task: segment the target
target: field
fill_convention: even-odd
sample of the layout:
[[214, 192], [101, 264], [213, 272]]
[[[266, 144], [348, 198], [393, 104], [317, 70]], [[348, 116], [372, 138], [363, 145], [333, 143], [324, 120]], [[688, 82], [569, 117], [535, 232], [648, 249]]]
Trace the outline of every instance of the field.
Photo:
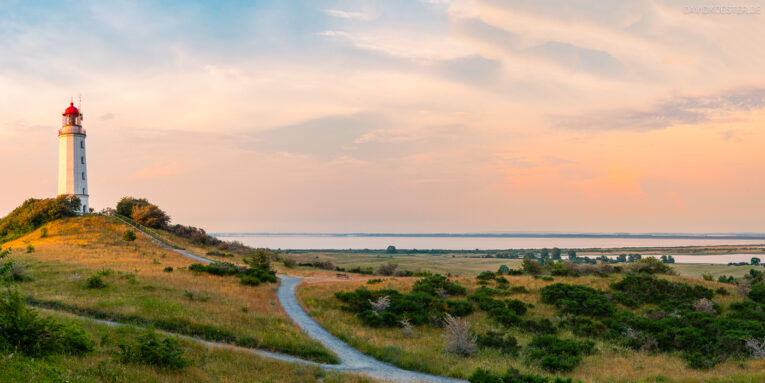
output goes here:
[[[495, 271], [502, 265], [506, 265], [511, 268], [520, 268], [521, 259], [485, 258], [461, 254], [440, 254], [436, 255], [420, 254], [375, 254], [335, 252], [308, 252], [292, 255], [300, 262], [311, 262], [317, 260], [329, 261], [337, 266], [347, 269], [358, 267], [370, 267], [375, 271], [380, 265], [390, 262], [398, 264], [401, 269], [415, 272], [423, 270], [427, 270], [435, 273], [470, 276], [485, 271]], [[710, 273], [716, 278], [720, 275], [732, 275], [737, 278], [747, 274], [751, 266], [737, 266], [702, 264], [672, 264], [679, 275], [698, 278], [705, 273]]]
[[[4, 248], [13, 248], [12, 259], [28, 264], [33, 280], [21, 284], [25, 295], [42, 305], [106, 319], [154, 326], [165, 330], [284, 353], [322, 362], [336, 362], [336, 357], [317, 342], [310, 339], [291, 322], [278, 303], [275, 292], [276, 284], [266, 284], [255, 287], [241, 285], [236, 278], [192, 273], [186, 269], [193, 261], [161, 247], [146, 237], [139, 235], [135, 242], [122, 241], [121, 235], [127, 226], [115, 218], [88, 216], [53, 222], [17, 240], [4, 244]], [[86, 288], [87, 279], [98, 273], [106, 284], [106, 288]], [[33, 246], [34, 251], [27, 254], [26, 246]], [[47, 230], [47, 237], [41, 238], [43, 229]], [[171, 266], [173, 271], [164, 271]]]
[[[447, 376], [466, 378], [478, 367], [500, 373], [511, 367], [529, 373], [553, 376], [535, 366], [531, 366], [521, 357], [511, 357], [491, 349], [481, 349], [473, 356], [463, 357], [444, 351], [444, 329], [427, 326], [415, 327], [414, 336], [405, 335], [399, 328], [373, 328], [366, 325], [355, 315], [342, 309], [342, 303], [333, 295], [339, 291], [349, 291], [363, 286], [373, 290], [391, 288], [404, 292], [410, 290], [416, 277], [385, 277], [383, 282], [372, 285], [366, 283], [367, 278], [355, 278], [346, 283], [310, 278], [299, 289], [298, 294], [306, 310], [333, 334], [366, 353], [399, 366]], [[595, 354], [585, 357], [580, 366], [566, 376], [586, 382], [679, 381], [736, 381], [744, 382], [765, 381], [765, 359], [729, 360], [709, 370], [690, 369], [679, 355], [636, 351], [614, 344], [598, 340]], [[539, 288], [557, 282], [580, 284], [602, 289], [621, 278], [620, 274], [606, 277], [555, 277], [553, 282], [527, 276], [507, 276], [511, 286], [524, 286], [530, 291], [509, 296], [534, 305], [527, 315], [530, 319], [551, 318], [555, 324], [555, 308], [540, 302]], [[477, 312], [468, 317], [474, 333], [483, 333], [490, 330], [499, 330], [496, 323], [483, 312]], [[732, 290], [730, 285], [671, 275], [670, 280], [691, 282], [713, 288], [723, 287]], [[511, 329], [510, 333], [524, 346], [531, 340], [532, 335], [519, 329]], [[473, 291], [478, 286], [474, 277], [460, 277], [453, 280]], [[724, 307], [743, 298], [732, 294], [727, 296], [716, 296], [715, 301]], [[475, 264], [460, 269], [459, 273], [473, 273]], [[571, 338], [571, 331], [565, 330], [559, 335]], [[494, 270], [496, 264], [490, 263]], [[407, 266], [414, 263], [402, 263]]]

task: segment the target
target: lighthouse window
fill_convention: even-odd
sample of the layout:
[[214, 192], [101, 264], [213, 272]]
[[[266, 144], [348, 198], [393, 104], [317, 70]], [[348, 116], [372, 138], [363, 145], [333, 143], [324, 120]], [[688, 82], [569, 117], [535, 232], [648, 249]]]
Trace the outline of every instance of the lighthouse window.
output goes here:
[[84, 148], [84, 141], [80, 141], [80, 145], [83, 150]]
[[84, 161], [84, 156], [81, 156], [81, 164], [82, 164], [86, 163]]
[[82, 172], [82, 179], [85, 180], [85, 172]]

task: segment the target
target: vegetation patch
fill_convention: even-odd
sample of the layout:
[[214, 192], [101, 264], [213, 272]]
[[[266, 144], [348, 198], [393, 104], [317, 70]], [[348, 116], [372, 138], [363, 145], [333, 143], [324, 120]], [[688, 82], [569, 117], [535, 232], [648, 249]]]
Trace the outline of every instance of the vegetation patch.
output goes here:
[[611, 316], [616, 310], [615, 306], [610, 302], [603, 292], [586, 286], [561, 283], [556, 283], [545, 287], [540, 290], [542, 302], [554, 305], [563, 312], [572, 314], [598, 317]]
[[121, 352], [121, 361], [129, 363], [146, 364], [155, 366], [169, 370], [180, 370], [189, 365], [190, 361], [183, 356], [184, 352], [175, 338], [169, 337], [162, 339], [152, 332], [148, 332], [138, 337], [135, 342], [123, 343], [119, 345]]
[[74, 324], [55, 320], [49, 317], [42, 316], [35, 310], [26, 305], [24, 297], [16, 290], [9, 290], [6, 294], [0, 296], [0, 350], [7, 351], [17, 351], [29, 356], [41, 356], [64, 353], [78, 355], [93, 351], [93, 343], [87, 334]]
[[20, 206], [15, 209], [8, 215], [0, 220], [0, 244], [20, 237], [35, 230], [44, 224], [65, 217], [77, 216], [81, 205], [79, 198], [72, 195], [62, 195], [55, 198], [43, 199], [28, 199]]
[[583, 341], [579, 341], [571, 339], [564, 339], [551, 335], [543, 335], [535, 337], [527, 347], [527, 358], [530, 363], [535, 363], [545, 370], [552, 372], [567, 372], [573, 370], [580, 362], [583, 355], [592, 354], [594, 347], [594, 342], [587, 340]]

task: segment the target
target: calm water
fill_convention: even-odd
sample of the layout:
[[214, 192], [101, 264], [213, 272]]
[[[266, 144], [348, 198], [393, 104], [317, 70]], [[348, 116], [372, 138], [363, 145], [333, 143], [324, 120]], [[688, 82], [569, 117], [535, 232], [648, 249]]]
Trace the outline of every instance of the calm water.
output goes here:
[[250, 246], [277, 249], [384, 249], [390, 245], [400, 249], [421, 249], [469, 250], [480, 249], [488, 250], [505, 249], [550, 248], [554, 247], [565, 248], [609, 248], [632, 247], [663, 247], [721, 245], [736, 245], [765, 244], [764, 240], [742, 239], [708, 239], [644, 238], [603, 238], [539, 237], [401, 237], [389, 236], [383, 237], [363, 236], [307, 235], [218, 235], [221, 240], [236, 240]]

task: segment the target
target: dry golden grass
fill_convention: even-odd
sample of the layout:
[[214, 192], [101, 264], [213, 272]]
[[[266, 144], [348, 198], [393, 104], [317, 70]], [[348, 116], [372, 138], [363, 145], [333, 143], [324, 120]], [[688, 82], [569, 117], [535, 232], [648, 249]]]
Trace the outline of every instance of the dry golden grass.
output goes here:
[[295, 382], [308, 383], [322, 380], [326, 382], [346, 382], [350, 383], [373, 382], [369, 378], [358, 375], [323, 371], [319, 367], [294, 364], [267, 359], [244, 351], [203, 345], [189, 340], [179, 339], [185, 356], [192, 364], [180, 372], [166, 371], [152, 366], [137, 364], [125, 364], [119, 360], [120, 351], [118, 346], [120, 342], [137, 336], [139, 331], [129, 328], [116, 328], [90, 321], [72, 318], [68, 315], [45, 313], [64, 319], [76, 322], [95, 340], [96, 348], [93, 352], [80, 357], [61, 355], [37, 359], [28, 358], [18, 355], [0, 355], [0, 382], [47, 382], [56, 383], [68, 381], [75, 382], [117, 382], [121, 383], [146, 382], [172, 383], [177, 382], [281, 382], [288, 383]]
[[[257, 287], [241, 285], [236, 277], [223, 277], [189, 272], [186, 267], [195, 262], [160, 246], [141, 234], [133, 244], [123, 241], [120, 236], [127, 227], [118, 219], [96, 216], [85, 216], [58, 221], [45, 226], [48, 232], [47, 238], [42, 238], [40, 229], [5, 246], [14, 248], [13, 258], [29, 264], [34, 280], [21, 285], [24, 293], [38, 300], [59, 302], [79, 308], [155, 321], [189, 324], [195, 326], [210, 326], [230, 333], [240, 339], [251, 336], [259, 347], [323, 361], [331, 361], [331, 354], [322, 346], [305, 335], [287, 316], [279, 304], [276, 295], [277, 284], [265, 284]], [[115, 274], [102, 277], [109, 287], [102, 289], [88, 289], [84, 287], [88, 277], [105, 268], [114, 270]], [[202, 300], [190, 300], [185, 291], [195, 291]], [[24, 250], [29, 243], [37, 250], [27, 255]], [[169, 266], [174, 267], [173, 273], [162, 271]]]
[[[302, 304], [313, 317], [333, 334], [366, 353], [389, 361], [400, 366], [438, 374], [464, 378], [469, 376], [477, 367], [503, 373], [509, 366], [525, 372], [551, 376], [539, 368], [527, 365], [521, 357], [508, 357], [494, 350], [481, 350], [472, 357], [460, 357], [444, 351], [443, 330], [430, 327], [419, 327], [415, 329], [415, 337], [409, 338], [398, 329], [377, 329], [366, 326], [353, 314], [342, 310], [342, 304], [334, 296], [334, 292], [352, 290], [362, 286], [372, 289], [392, 288], [401, 291], [409, 291], [416, 278], [385, 278], [382, 283], [370, 285], [361, 280], [344, 283], [330, 282], [305, 283], [298, 288], [298, 295]], [[693, 382], [715, 379], [726, 381], [758, 382], [765, 381], [765, 360], [726, 361], [709, 371], [686, 368], [686, 362], [677, 355], [644, 353], [598, 341], [596, 354], [584, 358], [583, 362], [568, 376], [586, 382], [680, 381]], [[507, 277], [512, 286], [525, 286], [530, 292], [509, 296], [536, 305], [525, 315], [530, 318], [553, 317], [556, 311], [552, 306], [541, 303], [538, 289], [550, 284], [560, 282], [588, 285], [594, 288], [603, 289], [621, 277], [617, 275], [606, 277], [555, 277], [555, 281], [546, 281], [528, 276], [515, 276]], [[501, 329], [484, 312], [477, 312], [468, 317], [477, 333]], [[470, 290], [477, 288], [475, 277], [459, 277], [453, 279]], [[522, 346], [531, 340], [532, 335], [512, 328], [510, 333], [516, 337]], [[712, 282], [693, 280], [673, 275], [670, 279], [688, 282], [700, 282], [711, 288], [728, 285]], [[716, 296], [715, 300], [725, 307], [742, 298], [732, 295], [725, 297]], [[560, 335], [568, 337], [573, 335], [564, 331]]]

